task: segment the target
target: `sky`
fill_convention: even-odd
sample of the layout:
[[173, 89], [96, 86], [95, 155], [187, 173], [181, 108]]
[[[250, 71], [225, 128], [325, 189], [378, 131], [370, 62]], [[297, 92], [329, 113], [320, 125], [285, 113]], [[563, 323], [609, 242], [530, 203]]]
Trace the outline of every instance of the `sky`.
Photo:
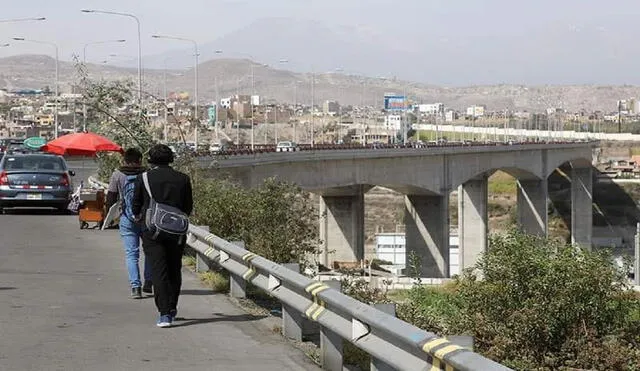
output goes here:
[[[200, 43], [211, 42], [266, 18], [278, 17], [320, 22], [333, 30], [357, 30], [360, 38], [369, 38], [383, 44], [376, 46], [385, 53], [398, 51], [408, 58], [447, 61], [429, 66], [440, 71], [422, 72], [418, 64], [389, 63], [387, 74], [446, 84], [483, 83], [596, 83], [607, 84], [640, 83], [632, 72], [640, 55], [636, 42], [639, 29], [640, 3], [636, 0], [539, 0], [533, 1], [485, 0], [229, 0], [23, 0], [11, 2], [11, 7], [3, 7], [0, 19], [35, 17], [47, 17], [46, 22], [0, 23], [0, 43], [11, 42], [9, 47], [0, 48], [0, 57], [29, 53], [53, 55], [53, 47], [34, 43], [12, 41], [13, 36], [58, 43], [61, 59], [70, 60], [73, 53], [82, 56], [85, 43], [126, 38], [126, 43], [93, 44], [87, 48], [87, 61], [117, 64], [135, 60], [137, 53], [136, 22], [130, 18], [99, 14], [84, 14], [79, 11], [86, 8], [132, 13], [140, 18], [143, 55], [150, 56], [183, 49], [189, 45], [176, 41], [151, 39], [153, 33], [196, 39]], [[342, 53], [335, 64], [348, 64], [351, 71], [364, 62]], [[449, 77], [429, 78], [436, 74]], [[363, 73], [377, 73], [363, 69]]]

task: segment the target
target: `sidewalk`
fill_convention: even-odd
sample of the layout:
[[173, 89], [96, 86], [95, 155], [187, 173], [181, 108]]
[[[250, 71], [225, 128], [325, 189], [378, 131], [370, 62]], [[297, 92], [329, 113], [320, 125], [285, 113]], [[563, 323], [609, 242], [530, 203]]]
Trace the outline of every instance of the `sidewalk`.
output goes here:
[[3, 238], [0, 248], [0, 370], [252, 370], [318, 370], [317, 366], [252, 316], [243, 312], [222, 295], [211, 295], [190, 272], [184, 274], [183, 293], [180, 300], [178, 318], [184, 318], [172, 328], [162, 329], [155, 327], [157, 315], [152, 299], [130, 300], [123, 250], [117, 231], [79, 230], [77, 216], [40, 215], [0, 215], [0, 228]]

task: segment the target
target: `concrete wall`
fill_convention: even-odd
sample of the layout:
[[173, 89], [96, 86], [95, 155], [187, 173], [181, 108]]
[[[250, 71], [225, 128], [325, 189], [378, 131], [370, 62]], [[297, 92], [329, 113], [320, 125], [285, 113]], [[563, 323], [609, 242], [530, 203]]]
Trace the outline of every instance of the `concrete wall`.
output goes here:
[[640, 134], [622, 133], [596, 133], [569, 131], [570, 130], [561, 131], [535, 130], [531, 130], [508, 128], [487, 127], [450, 125], [442, 125], [422, 124], [413, 126], [418, 130], [424, 130], [445, 132], [466, 133], [473, 133], [478, 134], [478, 138], [486, 135], [487, 139], [492, 139], [496, 134], [501, 141], [505, 134], [510, 137], [519, 137], [549, 139], [571, 139], [621, 141], [640, 141]]

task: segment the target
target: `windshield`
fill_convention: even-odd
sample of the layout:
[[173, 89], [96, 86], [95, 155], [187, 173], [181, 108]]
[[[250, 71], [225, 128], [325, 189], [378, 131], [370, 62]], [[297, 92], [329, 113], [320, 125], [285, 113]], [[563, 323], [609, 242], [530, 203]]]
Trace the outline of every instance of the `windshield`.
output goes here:
[[38, 171], [62, 171], [66, 170], [64, 163], [60, 158], [52, 156], [7, 156], [4, 161], [3, 170], [15, 170]]

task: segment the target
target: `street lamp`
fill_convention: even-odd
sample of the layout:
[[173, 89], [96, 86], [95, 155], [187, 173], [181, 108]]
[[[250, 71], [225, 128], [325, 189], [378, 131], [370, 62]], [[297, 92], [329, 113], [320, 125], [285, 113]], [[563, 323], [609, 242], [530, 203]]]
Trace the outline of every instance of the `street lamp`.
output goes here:
[[[277, 146], [278, 142], [278, 128], [277, 117], [278, 105], [276, 100], [276, 103], [274, 107], [274, 129], [275, 143]], [[284, 64], [288, 63], [288, 59], [280, 59], [279, 62], [279, 64]]]
[[194, 112], [195, 125], [194, 138], [196, 149], [198, 148], [198, 129], [199, 125], [198, 102], [198, 59], [199, 55], [198, 46], [197, 42], [195, 40], [186, 38], [170, 36], [158, 35], [152, 35], [151, 38], [161, 39], [165, 39], [183, 41], [190, 42], [193, 44], [195, 53], [194, 66], [194, 98], [195, 114]]
[[55, 94], [54, 117], [54, 138], [58, 138], [58, 107], [59, 85], [59, 49], [57, 44], [52, 42], [40, 41], [36, 40], [26, 39], [23, 37], [14, 37], [13, 40], [20, 41], [30, 42], [34, 43], [47, 45], [55, 47]]
[[47, 19], [44, 17], [32, 17], [30, 18], [24, 18], [8, 19], [4, 19], [0, 20], [0, 23], [11, 23], [16, 22], [35, 21], [43, 21]]
[[[119, 39], [117, 40], [109, 40], [90, 42], [85, 44], [83, 48], [83, 63], [86, 67], [87, 60], [86, 59], [86, 55], [87, 47], [91, 45], [94, 45], [110, 43], [123, 43], [127, 41], [124, 39]], [[87, 112], [86, 101], [85, 103], [83, 99], [83, 132], [86, 132], [87, 128]]]
[[137, 23], [138, 41], [138, 83], [139, 87], [138, 96], [141, 107], [142, 109], [142, 61], [141, 38], [141, 28], [139, 19], [133, 14], [116, 12], [99, 10], [84, 9], [80, 12], [87, 13], [92, 13], [107, 14], [112, 15], [129, 17], [134, 19]]
[[86, 64], [86, 51], [88, 46], [93, 45], [103, 44], [112, 43], [123, 43], [127, 41], [124, 39], [119, 39], [117, 40], [108, 40], [91, 42], [84, 44], [83, 51], [83, 63]]

